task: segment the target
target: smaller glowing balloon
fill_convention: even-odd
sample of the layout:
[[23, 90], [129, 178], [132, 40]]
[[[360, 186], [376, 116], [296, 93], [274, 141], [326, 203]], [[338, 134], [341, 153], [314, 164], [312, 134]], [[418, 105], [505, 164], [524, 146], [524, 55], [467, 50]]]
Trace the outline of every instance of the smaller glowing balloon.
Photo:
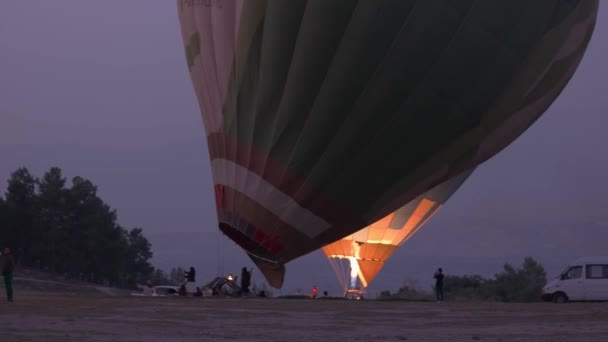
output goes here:
[[415, 234], [442, 206], [465, 181], [473, 171], [469, 171], [459, 175], [447, 181], [424, 193], [389, 215], [355, 233], [333, 243], [327, 245], [322, 248], [337, 275], [339, 280], [345, 291], [359, 288], [357, 284], [357, 278], [360, 282], [362, 288], [366, 288], [373, 280], [396, 249]]

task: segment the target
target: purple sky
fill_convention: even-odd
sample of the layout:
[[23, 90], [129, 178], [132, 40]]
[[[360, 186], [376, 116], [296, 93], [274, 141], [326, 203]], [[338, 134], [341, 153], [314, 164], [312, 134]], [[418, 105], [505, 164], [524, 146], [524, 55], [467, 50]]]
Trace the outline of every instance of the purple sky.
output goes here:
[[[130, 227], [141, 226], [154, 245], [155, 265], [166, 268], [176, 265], [197, 267], [202, 282], [222, 271], [235, 273], [244, 265], [253, 265], [233, 243], [218, 233], [206, 143], [199, 111], [187, 71], [174, 1], [124, 0], [83, 1], [71, 0], [1, 0], [0, 5], [0, 190], [4, 191], [8, 174], [23, 165], [39, 177], [51, 166], [60, 166], [68, 177], [80, 175], [98, 184], [101, 197], [118, 211], [120, 224]], [[434, 269], [442, 265], [447, 273], [493, 275], [505, 261], [518, 263], [529, 254], [542, 262], [552, 277], [569, 261], [581, 255], [606, 254], [605, 243], [608, 239], [608, 167], [607, 138], [608, 78], [608, 7], [601, 6], [596, 30], [587, 53], [572, 81], [547, 113], [519, 139], [494, 158], [482, 165], [431, 222], [394, 254], [369, 290], [396, 289], [406, 280], [428, 289]], [[339, 286], [328, 263], [318, 251], [290, 263], [283, 294], [301, 288], [308, 292], [313, 280], [323, 289], [338, 290]], [[261, 282], [260, 274], [254, 274], [253, 283]]]

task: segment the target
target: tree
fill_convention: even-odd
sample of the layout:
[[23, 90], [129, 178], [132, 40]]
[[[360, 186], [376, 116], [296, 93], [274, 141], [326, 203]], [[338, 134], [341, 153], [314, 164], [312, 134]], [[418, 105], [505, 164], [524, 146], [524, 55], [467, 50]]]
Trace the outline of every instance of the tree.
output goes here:
[[140, 228], [135, 228], [127, 233], [128, 246], [127, 257], [127, 271], [129, 275], [129, 283], [131, 284], [142, 283], [146, 281], [149, 276], [153, 273], [154, 269], [149, 262], [153, 255], [151, 249], [151, 245], [143, 235], [143, 230]]
[[170, 279], [171, 283], [176, 284], [181, 284], [184, 282], [184, 278], [185, 270], [181, 267], [175, 267], [171, 269], [170, 274]]
[[377, 299], [386, 300], [396, 300], [394, 299], [403, 300], [422, 301], [426, 301], [431, 300], [432, 296], [424, 291], [420, 290], [417, 281], [409, 280], [405, 280], [401, 286], [396, 293], [392, 293], [388, 290], [384, 290], [380, 292]]
[[499, 300], [507, 302], [522, 302], [539, 301], [542, 291], [542, 289], [546, 282], [546, 273], [543, 267], [531, 257], [526, 257], [522, 265], [522, 269], [516, 269], [508, 263], [504, 265], [504, 269], [502, 273], [496, 275], [496, 293]]
[[156, 285], [165, 284], [170, 284], [170, 282], [169, 278], [165, 272], [163, 270], [159, 269], [155, 269], [151, 278], [152, 283]]
[[67, 213], [66, 200], [67, 191], [65, 188], [66, 181], [62, 174], [62, 170], [56, 167], [52, 167], [44, 175], [42, 179], [39, 183], [39, 191], [38, 198], [39, 210], [35, 224], [35, 233], [48, 243], [38, 244], [39, 249], [34, 250], [34, 254], [37, 258], [42, 259], [41, 263], [45, 264], [49, 269], [55, 272], [62, 273], [66, 272], [66, 266], [64, 263], [67, 259], [67, 247], [64, 242], [69, 241], [69, 227], [67, 227], [68, 211]]
[[[66, 257], [70, 276], [79, 276], [79, 279], [93, 281], [97, 278], [100, 270], [101, 259], [94, 256], [103, 252], [100, 248], [100, 246], [108, 248], [107, 244], [110, 240], [104, 239], [104, 233], [107, 229], [113, 227], [114, 223], [110, 222], [109, 228], [106, 222], [102, 218], [105, 213], [102, 202], [96, 195], [96, 187], [89, 181], [80, 177], [73, 177], [71, 188], [67, 189], [65, 196], [67, 215], [66, 229], [68, 233], [68, 237], [64, 244], [67, 249]], [[98, 243], [101, 241], [107, 241], [104, 243]]]
[[2, 246], [7, 242], [2, 240], [5, 239], [8, 237], [9, 232], [7, 224], [8, 220], [8, 210], [6, 202], [3, 197], [4, 196], [0, 195], [0, 246]]
[[36, 191], [37, 179], [32, 176], [27, 168], [20, 168], [14, 172], [10, 176], [7, 189], [3, 203], [3, 215], [2, 224], [0, 227], [0, 240], [6, 246], [12, 246], [16, 258], [18, 263], [27, 262], [31, 251], [31, 242], [35, 237], [35, 233], [33, 227], [33, 218], [37, 215], [36, 200]]
[[445, 296], [454, 300], [464, 299], [467, 300], [493, 300], [495, 296], [495, 285], [493, 279], [486, 279], [478, 275], [465, 275], [463, 276], [449, 275], [444, 278], [445, 288]]
[[128, 230], [118, 224], [116, 212], [97, 196], [97, 187], [90, 181], [81, 177], [72, 177], [70, 188], [66, 187], [66, 180], [59, 168], [53, 167], [46, 172], [41, 180], [34, 178], [27, 169], [21, 168], [11, 174], [5, 196], [0, 196], [0, 243], [13, 248], [17, 261], [26, 266], [33, 266], [66, 276], [92, 282], [123, 286], [131, 286], [151, 278], [160, 279], [167, 276], [160, 270], [155, 271], [149, 261], [152, 257], [151, 246], [143, 234], [143, 229], [139, 228]]
[[[444, 286], [445, 296], [450, 300], [495, 300], [507, 302], [528, 302], [539, 301], [541, 298], [542, 289], [546, 282], [546, 273], [542, 265], [537, 262], [531, 257], [526, 257], [523, 262], [521, 269], [517, 269], [508, 263], [504, 264], [502, 272], [498, 274], [492, 279], [487, 279], [477, 275], [466, 275], [462, 276], [452, 275], [445, 276], [444, 281]], [[380, 299], [406, 298], [411, 299], [420, 299], [424, 297], [417, 296], [415, 289], [404, 284], [396, 294], [391, 294], [388, 290], [384, 291], [380, 294]]]
[[124, 264], [128, 247], [128, 242], [125, 236], [127, 231], [116, 225], [116, 214], [96, 195], [97, 187], [90, 181], [80, 177], [73, 177], [72, 182], [72, 187], [67, 191], [66, 204], [69, 214], [66, 226], [70, 237], [64, 242], [69, 251], [66, 255], [72, 275], [78, 274], [92, 282], [100, 282], [104, 281], [110, 284], [120, 284], [126, 271]]

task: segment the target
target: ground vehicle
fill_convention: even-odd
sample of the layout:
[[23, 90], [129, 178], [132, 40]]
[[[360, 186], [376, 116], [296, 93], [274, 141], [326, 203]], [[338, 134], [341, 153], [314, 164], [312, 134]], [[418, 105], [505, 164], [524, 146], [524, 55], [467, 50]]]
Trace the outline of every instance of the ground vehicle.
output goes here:
[[608, 256], [589, 256], [579, 258], [573, 262], [555, 279], [549, 282], [543, 289], [542, 299], [546, 301], [553, 301], [557, 303], [563, 303], [569, 301], [608, 301]]

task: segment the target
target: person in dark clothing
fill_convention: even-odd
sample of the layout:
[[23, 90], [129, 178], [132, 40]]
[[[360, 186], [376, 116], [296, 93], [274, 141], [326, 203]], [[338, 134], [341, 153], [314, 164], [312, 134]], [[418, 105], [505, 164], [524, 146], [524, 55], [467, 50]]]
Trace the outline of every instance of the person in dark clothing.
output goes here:
[[187, 294], [186, 288], [185, 284], [182, 284], [179, 289], [178, 291], [178, 295], [181, 296], [186, 296]]
[[246, 267], [242, 267], [241, 280], [241, 287], [243, 294], [249, 294], [249, 290], [251, 278], [251, 271], [248, 271]]
[[437, 301], [438, 303], [442, 303], [444, 302], [444, 298], [443, 285], [444, 275], [442, 271], [442, 268], [438, 268], [437, 272], [434, 274], [435, 284], [436, 295]]
[[6, 292], [8, 302], [13, 302], [13, 288], [12, 286], [13, 274], [15, 266], [14, 261], [11, 254], [10, 248], [6, 247], [3, 251], [0, 262], [2, 277], [3, 275]]
[[195, 278], [196, 274], [194, 267], [190, 267], [190, 270], [185, 272], [185, 277], [188, 283], [189, 282], [195, 282]]

